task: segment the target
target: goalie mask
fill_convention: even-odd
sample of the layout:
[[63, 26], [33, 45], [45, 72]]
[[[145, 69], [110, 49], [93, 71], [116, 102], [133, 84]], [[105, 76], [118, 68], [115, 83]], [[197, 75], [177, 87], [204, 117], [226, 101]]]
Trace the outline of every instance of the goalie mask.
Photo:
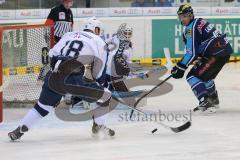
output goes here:
[[131, 27], [125, 23], [124, 23], [120, 25], [117, 32], [117, 37], [121, 40], [131, 41], [129, 40], [131, 39], [133, 30], [132, 27]]
[[89, 30], [93, 32], [94, 34], [99, 35], [103, 35], [103, 26], [102, 22], [96, 19], [96, 17], [92, 17], [88, 19], [87, 19], [84, 24], [83, 30], [86, 31], [84, 30]]

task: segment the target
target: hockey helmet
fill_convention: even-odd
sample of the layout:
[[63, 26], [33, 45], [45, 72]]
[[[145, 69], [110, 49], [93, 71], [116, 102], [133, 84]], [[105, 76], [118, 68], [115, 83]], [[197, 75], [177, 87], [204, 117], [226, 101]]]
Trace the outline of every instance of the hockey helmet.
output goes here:
[[184, 4], [180, 6], [177, 12], [178, 15], [184, 14], [188, 13], [193, 14], [193, 10], [191, 6], [188, 4]]
[[[102, 35], [103, 33], [103, 25], [101, 21], [97, 20], [97, 19], [96, 17], [92, 17], [88, 19], [87, 19], [84, 24], [83, 30], [91, 30], [94, 34], [98, 35]], [[97, 28], [97, 32], [96, 30]]]

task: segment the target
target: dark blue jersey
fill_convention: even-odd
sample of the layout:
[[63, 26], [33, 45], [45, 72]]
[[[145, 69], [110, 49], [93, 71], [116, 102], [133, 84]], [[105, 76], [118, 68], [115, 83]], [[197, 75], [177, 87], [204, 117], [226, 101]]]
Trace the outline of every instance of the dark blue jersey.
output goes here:
[[200, 18], [197, 18], [192, 21], [191, 21], [189, 25], [185, 27], [185, 30], [183, 34], [183, 39], [185, 43], [186, 47], [186, 52], [182, 60], [181, 59], [181, 63], [187, 66], [193, 62], [196, 58], [200, 57], [221, 56], [225, 56], [230, 55], [233, 51], [227, 39], [225, 34], [221, 34], [215, 27], [204, 19]]

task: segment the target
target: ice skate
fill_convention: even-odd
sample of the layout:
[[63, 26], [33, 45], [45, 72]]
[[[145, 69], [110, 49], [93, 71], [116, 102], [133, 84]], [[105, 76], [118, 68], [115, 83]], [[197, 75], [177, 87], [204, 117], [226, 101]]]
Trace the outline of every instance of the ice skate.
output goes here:
[[105, 138], [109, 137], [113, 137], [115, 135], [115, 131], [109, 128], [108, 128], [104, 125], [98, 125], [97, 123], [93, 122], [92, 131], [92, 136], [94, 137], [98, 137], [103, 136]]
[[204, 97], [202, 101], [201, 100], [198, 107], [197, 105], [197, 107], [193, 109], [193, 112], [197, 114], [204, 114], [202, 115], [207, 114], [216, 113], [216, 108], [215, 106], [211, 101], [209, 97]]
[[215, 93], [209, 94], [209, 98], [210, 102], [214, 105], [216, 109], [219, 109], [220, 108], [219, 103], [218, 92], [217, 91], [213, 92]]
[[12, 141], [14, 141], [21, 138], [24, 134], [24, 133], [28, 131], [28, 127], [25, 125], [21, 125], [23, 126], [20, 126], [11, 132], [8, 133], [8, 135]]

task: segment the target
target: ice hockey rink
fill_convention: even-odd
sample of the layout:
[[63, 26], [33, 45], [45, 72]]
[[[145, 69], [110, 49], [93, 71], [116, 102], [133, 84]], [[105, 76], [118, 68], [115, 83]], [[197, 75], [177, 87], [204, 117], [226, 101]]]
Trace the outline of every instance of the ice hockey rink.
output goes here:
[[[228, 64], [221, 72], [216, 80], [216, 84], [220, 99], [220, 109], [214, 114], [206, 116], [194, 115], [190, 114], [189, 110], [193, 109], [197, 102], [185, 79], [178, 80], [170, 79], [169, 81], [173, 86], [173, 90], [168, 94], [161, 96], [147, 99], [147, 105], [139, 109], [147, 112], [160, 110], [164, 112], [184, 112], [188, 113], [192, 121], [192, 126], [186, 131], [179, 133], [174, 133], [164, 128], [153, 122], [139, 121], [132, 122], [123, 120], [118, 116], [131, 111], [128, 109], [119, 109], [111, 112], [108, 122], [108, 126], [116, 131], [115, 139], [94, 139], [91, 135], [92, 121], [82, 122], [64, 122], [58, 119], [53, 113], [41, 121], [30, 131], [23, 136], [21, 140], [12, 143], [7, 136], [8, 132], [16, 128], [22, 118], [30, 108], [10, 108], [4, 109], [4, 121], [0, 126], [0, 160], [24, 160], [28, 159], [33, 160], [112, 160], [240, 160], [240, 98], [239, 99], [240, 87], [239, 83], [240, 75], [240, 64]], [[157, 127], [159, 128], [155, 134], [151, 134], [151, 130]], [[163, 122], [169, 125], [175, 125], [165, 121]]]

